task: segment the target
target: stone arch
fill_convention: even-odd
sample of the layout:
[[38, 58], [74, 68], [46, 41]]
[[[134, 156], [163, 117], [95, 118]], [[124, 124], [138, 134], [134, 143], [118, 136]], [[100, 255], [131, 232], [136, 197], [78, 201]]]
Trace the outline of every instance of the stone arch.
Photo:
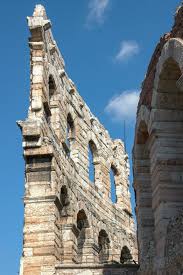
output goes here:
[[[147, 125], [147, 129], [149, 132], [150, 116], [150, 111], [145, 105], [141, 105], [139, 110], [138, 113], [136, 122], [135, 133], [135, 140], [137, 136], [137, 133], [136, 132], [138, 131], [140, 123], [141, 123], [143, 120], [146, 125]], [[134, 145], [135, 147], [136, 142]]]
[[100, 154], [100, 145], [95, 135], [92, 131], [90, 131], [87, 133], [87, 136], [88, 144], [91, 140], [95, 145], [99, 156]]
[[67, 114], [67, 125], [68, 123], [71, 130], [71, 133], [69, 133], [69, 137], [74, 138], [75, 138], [75, 127], [73, 118], [70, 112]]
[[112, 261], [112, 252], [114, 248], [114, 245], [113, 240], [111, 235], [111, 231], [110, 231], [105, 223], [101, 221], [98, 221], [98, 222], [96, 226], [96, 232], [97, 238], [98, 238], [100, 231], [105, 230], [103, 231], [107, 232], [108, 237], [110, 241], [109, 254], [109, 260], [111, 259]]
[[88, 143], [88, 165], [89, 163], [88, 168], [89, 178], [90, 182], [96, 183], [97, 175], [98, 162], [99, 154], [98, 149], [95, 143], [91, 138]]
[[[151, 108], [156, 108], [157, 100], [157, 92], [159, 87], [159, 83], [162, 72], [164, 68], [163, 68], [168, 60], [173, 60], [177, 65], [180, 69], [181, 74], [182, 74], [183, 68], [183, 54], [182, 56], [183, 48], [183, 42], [181, 39], [173, 38], [172, 38], [165, 44], [162, 50], [161, 55], [158, 62], [156, 67], [156, 71], [154, 80], [154, 84], [151, 106], [153, 107]], [[183, 88], [183, 82], [181, 81], [180, 80], [179, 87], [181, 91]], [[179, 78], [181, 76], [180, 74]]]
[[77, 117], [78, 118], [75, 111], [74, 110], [73, 106], [72, 105], [68, 103], [67, 108], [67, 115], [70, 114], [74, 122], [77, 121]]
[[[108, 189], [108, 196], [110, 199], [112, 191], [111, 187], [113, 186], [113, 191], [115, 188], [115, 192], [116, 198], [114, 195], [114, 190], [113, 193], [112, 202], [117, 204], [116, 205], [119, 207], [124, 210], [125, 209], [130, 218], [131, 208], [131, 206], [126, 204], [127, 199], [126, 201], [125, 197], [130, 199], [129, 184], [129, 165], [128, 156], [125, 152], [124, 144], [121, 140], [118, 139], [112, 140], [112, 150], [111, 155], [107, 160], [107, 166], [109, 170], [109, 181], [107, 185]], [[121, 157], [123, 154], [123, 158], [121, 162]], [[111, 185], [112, 181], [113, 179], [113, 185]]]
[[181, 70], [178, 63], [171, 57], [170, 57], [163, 63], [161, 72], [159, 75], [157, 88], [154, 92], [153, 97], [153, 107], [156, 109], [165, 109], [170, 110], [183, 109], [183, 93], [180, 89], [179, 80], [180, 82], [181, 74]]
[[110, 157], [108, 164], [109, 162], [109, 168], [113, 169], [115, 175], [120, 175], [121, 173], [120, 165], [119, 160], [114, 157], [112, 157], [111, 159]]
[[106, 161], [106, 166], [108, 170], [108, 175], [106, 187], [106, 197], [110, 199], [112, 202], [114, 204], [118, 202], [117, 189], [121, 183], [120, 178], [120, 174], [121, 174], [119, 162], [118, 158], [113, 155], [113, 150]]
[[56, 93], [57, 88], [56, 87], [55, 80], [53, 76], [53, 75], [50, 74], [48, 80], [48, 86], [49, 90], [48, 88], [49, 96], [49, 100], [50, 102]]
[[105, 223], [101, 221], [100, 220], [97, 224], [97, 233], [98, 235], [101, 230], [106, 230], [104, 231], [108, 232], [108, 229]]
[[176, 215], [179, 210], [183, 208], [182, 195], [183, 197], [183, 188], [181, 183], [183, 182], [182, 166], [183, 160], [182, 154], [183, 134], [183, 128], [182, 124], [183, 118], [183, 98], [182, 75], [183, 53], [183, 42], [179, 39], [170, 39], [163, 47], [161, 55], [157, 64], [151, 105], [151, 113], [149, 129], [151, 136], [151, 147], [150, 151], [151, 159], [151, 171], [153, 200], [152, 206], [154, 214], [156, 227], [154, 236], [156, 245], [156, 255], [158, 259], [159, 267], [165, 266], [165, 259], [164, 252], [166, 244], [166, 234], [167, 226], [172, 217]]
[[[88, 149], [88, 176], [90, 172], [90, 165], [94, 167], [92, 168], [93, 172], [93, 181], [102, 193], [103, 187], [101, 183], [102, 182], [101, 177], [101, 164], [100, 160], [101, 150], [100, 145], [93, 131], [88, 131], [87, 136], [88, 145], [87, 143]], [[90, 157], [90, 161], [89, 158]], [[90, 153], [90, 156], [89, 155]], [[89, 178], [90, 180], [90, 177]]]
[[121, 251], [120, 258], [120, 263], [124, 264], [128, 264], [132, 263], [133, 258], [130, 250], [128, 246], [125, 245], [125, 247], [124, 245]]
[[93, 157], [94, 161], [98, 159], [99, 156], [98, 149], [95, 143], [91, 138], [89, 141], [89, 145], [91, 148], [93, 155]]
[[86, 258], [85, 253], [86, 255], [85, 247], [85, 243], [86, 243], [89, 236], [88, 235], [89, 232], [88, 231], [89, 225], [88, 218], [83, 208], [77, 212], [77, 219], [76, 221], [78, 234], [77, 235], [77, 249], [78, 261], [79, 263], [86, 262]]
[[59, 85], [60, 86], [59, 82], [60, 84], [60, 78], [56, 69], [55, 66], [54, 66], [50, 63], [49, 62], [48, 75], [48, 81], [49, 83], [49, 78], [51, 75], [54, 80], [56, 91], [58, 90]]
[[86, 228], [89, 227], [88, 217], [87, 216], [84, 210], [85, 209], [82, 209], [78, 211], [77, 216], [77, 227], [80, 231], [82, 228]]
[[116, 185], [117, 184], [116, 179], [118, 174], [118, 170], [116, 169], [116, 165], [115, 167], [113, 163], [112, 162], [110, 169], [110, 196], [112, 203], [117, 203]]
[[60, 196], [61, 210], [61, 216], [63, 217], [68, 216], [69, 212], [68, 214], [68, 207], [70, 203], [68, 191], [68, 189], [66, 185], [63, 185], [61, 188], [60, 192]]
[[148, 142], [149, 135], [147, 125], [145, 122], [146, 121], [141, 121], [137, 130], [136, 137], [136, 143], [137, 147], [139, 145], [146, 145], [147, 140]]
[[99, 255], [99, 261], [100, 263], [104, 263], [108, 262], [109, 258], [110, 241], [107, 233], [104, 229], [101, 229], [99, 232], [98, 239]]
[[52, 103], [53, 99], [57, 92], [56, 84], [55, 83], [55, 79], [52, 74], [49, 74], [47, 82], [48, 87], [48, 91], [46, 97], [48, 98], [44, 99], [43, 106], [46, 120], [49, 125], [52, 121]]
[[[66, 106], [67, 111], [66, 115], [65, 136], [65, 142], [67, 146], [67, 150], [66, 150], [69, 157], [76, 163], [78, 162], [78, 134], [80, 129], [78, 126], [78, 117], [72, 106], [68, 103], [67, 108]], [[77, 136], [76, 134], [77, 132]]]
[[[183, 189], [179, 182], [183, 182], [182, 167], [183, 160], [181, 150], [183, 142], [183, 129], [182, 125], [183, 117], [183, 78], [182, 74], [183, 68], [183, 40], [172, 38], [164, 46], [157, 64], [156, 69], [153, 86], [153, 91], [150, 109], [149, 111], [143, 104], [138, 112], [136, 127], [135, 141], [133, 153], [134, 171], [134, 185], [136, 193], [138, 229], [139, 255], [141, 265], [145, 270], [146, 266], [146, 262], [150, 262], [149, 266], [153, 266], [153, 259], [161, 269], [165, 264], [165, 256], [164, 256], [166, 244], [167, 225], [172, 218], [183, 206], [182, 199], [183, 193]], [[153, 224], [157, 224], [155, 230], [149, 230], [148, 236], [152, 235], [151, 239], [145, 238], [147, 227], [144, 228], [143, 215], [145, 216], [145, 199], [151, 194], [151, 207], [152, 216], [154, 220]], [[150, 175], [151, 189], [148, 196], [147, 192], [143, 195], [143, 188], [142, 184], [147, 176], [141, 172], [146, 170], [142, 164], [147, 162], [142, 157], [142, 149], [147, 139], [148, 157]], [[154, 251], [156, 248], [156, 256], [158, 260], [154, 259]], [[146, 127], [146, 131], [142, 130], [143, 123]], [[147, 246], [147, 239], [150, 245]]]
[[73, 218], [74, 218], [75, 225], [77, 228], [77, 222], [76, 224], [77, 218], [77, 213], [82, 210], [84, 211], [88, 219], [89, 228], [90, 227], [92, 227], [92, 217], [91, 213], [86, 206], [85, 202], [82, 200], [80, 200], [75, 206], [75, 213]]
[[68, 147], [69, 151], [69, 155], [70, 157], [72, 153], [74, 148], [75, 138], [75, 124], [72, 116], [71, 113], [68, 113], [67, 118], [67, 122], [66, 137], [66, 143]]

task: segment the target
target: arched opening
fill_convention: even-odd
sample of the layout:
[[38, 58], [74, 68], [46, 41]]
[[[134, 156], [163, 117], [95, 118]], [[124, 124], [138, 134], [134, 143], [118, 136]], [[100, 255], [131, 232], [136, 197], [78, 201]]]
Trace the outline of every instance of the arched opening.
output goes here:
[[64, 184], [64, 186], [62, 186], [60, 195], [61, 211], [61, 216], [67, 216], [68, 214], [68, 212], [69, 198], [67, 188]]
[[111, 166], [110, 173], [110, 196], [112, 203], [116, 203], [117, 202], [116, 189], [116, 184], [115, 180], [116, 170], [114, 166]]
[[124, 246], [121, 251], [120, 259], [120, 263], [124, 264], [128, 264], [132, 263], [133, 258], [128, 247], [126, 246]]
[[100, 263], [104, 263], [108, 262], [109, 256], [109, 250], [110, 242], [108, 236], [108, 235], [105, 230], [102, 229], [99, 233], [98, 239], [99, 255], [99, 261]]
[[179, 88], [179, 83], [178, 81], [181, 76], [181, 71], [177, 63], [171, 58], [170, 58], [164, 63], [162, 71], [159, 77], [159, 82], [157, 92], [156, 108], [158, 109], [175, 110], [183, 110], [183, 94], [181, 90]]
[[141, 150], [139, 151], [143, 152], [145, 151], [146, 143], [148, 140], [149, 136], [147, 126], [145, 122], [143, 121], [141, 121], [141, 122], [138, 129], [136, 139], [136, 144], [140, 145], [141, 146], [140, 148]]
[[133, 170], [134, 172], [134, 185], [136, 193], [136, 207], [137, 211], [136, 212], [138, 224], [138, 228], [137, 232], [138, 236], [139, 254], [139, 261], [142, 266], [147, 267], [147, 269], [151, 269], [153, 264], [154, 250], [154, 215], [152, 207], [152, 189], [150, 168], [151, 164], [150, 163], [150, 151], [149, 144], [150, 140], [147, 126], [145, 121], [141, 121], [137, 130], [136, 135], [134, 150]]
[[51, 120], [51, 103], [53, 96], [56, 92], [56, 88], [54, 80], [52, 76], [49, 76], [48, 85], [48, 98], [43, 104], [45, 117], [48, 124], [50, 124]]
[[96, 173], [95, 168], [95, 160], [98, 154], [97, 153], [97, 149], [95, 143], [93, 141], [89, 141], [88, 151], [88, 155], [89, 167], [88, 166], [89, 178], [90, 182], [95, 183], [95, 177]]
[[49, 100], [52, 100], [53, 97], [56, 93], [56, 87], [55, 82], [52, 76], [50, 74], [49, 79]]
[[83, 209], [79, 211], [77, 215], [77, 223], [78, 235], [77, 239], [78, 255], [78, 262], [81, 263], [83, 258], [84, 246], [86, 239], [86, 230], [89, 226], [88, 220], [84, 210]]
[[71, 154], [73, 147], [73, 146], [75, 139], [75, 131], [74, 122], [72, 117], [70, 113], [69, 113], [67, 117], [67, 126], [66, 139], [66, 143], [68, 147], [69, 151], [69, 155]]
[[[183, 203], [182, 196], [183, 198], [183, 156], [182, 152], [183, 138], [183, 98], [181, 70], [178, 63], [172, 58], [168, 58], [163, 65], [159, 77], [159, 81], [156, 85], [158, 89], [154, 91], [153, 100], [153, 105], [154, 111], [152, 124], [153, 130], [152, 135], [151, 156], [152, 170], [151, 168], [153, 196], [153, 208], [155, 220], [155, 233], [156, 255], [160, 263], [164, 261], [165, 257], [164, 253], [166, 244], [167, 226], [170, 221], [180, 211], [182, 211]], [[178, 48], [171, 48], [175, 54], [176, 57], [177, 55]]]

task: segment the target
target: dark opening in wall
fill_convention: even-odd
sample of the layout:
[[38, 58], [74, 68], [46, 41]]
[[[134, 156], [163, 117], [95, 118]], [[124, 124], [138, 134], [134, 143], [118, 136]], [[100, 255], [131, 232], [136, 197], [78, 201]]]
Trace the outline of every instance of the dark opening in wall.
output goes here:
[[99, 233], [98, 239], [99, 253], [99, 261], [100, 263], [104, 263], [108, 262], [109, 256], [109, 246], [110, 242], [108, 236], [108, 235], [105, 230], [101, 230]]
[[69, 198], [67, 188], [65, 185], [63, 187], [62, 185], [60, 196], [61, 207], [62, 207], [61, 211], [61, 215], [63, 216], [67, 216], [68, 214], [68, 209], [69, 203], [70, 205]]
[[53, 97], [56, 93], [56, 87], [55, 82], [52, 76], [49, 76], [48, 87], [49, 91], [48, 92], [48, 100], [46, 100], [43, 104], [45, 116], [47, 123], [50, 124], [51, 120], [51, 102], [53, 99]]
[[55, 82], [52, 76], [50, 76], [49, 79], [49, 99], [51, 100], [54, 94], [56, 94], [56, 87]]
[[124, 246], [121, 251], [120, 262], [120, 263], [125, 264], [127, 264], [132, 263], [132, 259], [133, 259], [129, 249], [127, 246]]
[[77, 215], [77, 228], [79, 232], [77, 240], [78, 250], [78, 262], [82, 263], [83, 250], [86, 239], [86, 230], [89, 226], [88, 220], [84, 210], [80, 210]]
[[66, 143], [69, 150], [68, 154], [70, 157], [70, 154], [73, 148], [73, 145], [75, 141], [75, 131], [74, 122], [72, 117], [70, 113], [69, 113], [67, 117], [67, 126], [66, 139]]

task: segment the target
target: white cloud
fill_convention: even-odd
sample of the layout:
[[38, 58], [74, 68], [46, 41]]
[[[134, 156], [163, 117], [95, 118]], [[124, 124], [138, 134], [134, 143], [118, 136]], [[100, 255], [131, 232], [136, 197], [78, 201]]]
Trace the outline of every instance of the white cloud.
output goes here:
[[126, 60], [130, 58], [134, 55], [138, 54], [140, 50], [138, 43], [135, 41], [122, 41], [121, 44], [119, 51], [115, 57], [115, 60], [121, 62]]
[[112, 119], [119, 121], [121, 121], [121, 122], [125, 120], [127, 123], [132, 121], [135, 119], [138, 101], [139, 99], [139, 91], [137, 90], [127, 90], [129, 91], [125, 91], [111, 99], [108, 103], [105, 109], [106, 112], [111, 115]]
[[104, 15], [107, 9], [110, 0], [90, 0], [89, 3], [88, 7], [89, 9], [89, 13], [87, 19], [87, 23], [95, 22], [100, 23], [102, 23], [104, 19]]

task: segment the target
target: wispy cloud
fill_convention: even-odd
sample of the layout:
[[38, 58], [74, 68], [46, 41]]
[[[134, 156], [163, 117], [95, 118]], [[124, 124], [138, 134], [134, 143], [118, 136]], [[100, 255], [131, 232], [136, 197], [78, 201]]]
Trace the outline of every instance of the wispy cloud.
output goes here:
[[89, 11], [87, 18], [87, 24], [90, 24], [95, 22], [98, 23], [103, 23], [105, 15], [105, 13], [109, 4], [109, 1], [111, 0], [90, 0], [88, 5]]
[[122, 41], [120, 47], [120, 48], [118, 52], [115, 57], [115, 61], [122, 62], [126, 60], [127, 60], [133, 56], [138, 54], [140, 50], [140, 48], [137, 42], [135, 41]]
[[108, 103], [105, 109], [106, 112], [111, 115], [112, 119], [121, 122], [125, 120], [125, 121], [130, 122], [134, 120], [136, 115], [137, 106], [139, 98], [139, 91], [137, 90], [127, 90], [116, 96], [111, 99]]

